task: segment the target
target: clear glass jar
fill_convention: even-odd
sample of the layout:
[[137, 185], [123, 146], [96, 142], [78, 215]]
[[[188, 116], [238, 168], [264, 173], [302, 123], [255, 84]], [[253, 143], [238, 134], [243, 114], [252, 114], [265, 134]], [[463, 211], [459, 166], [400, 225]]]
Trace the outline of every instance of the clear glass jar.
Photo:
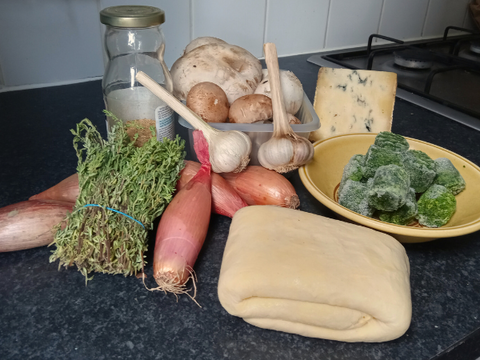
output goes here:
[[[100, 13], [100, 20], [106, 27], [104, 42], [108, 60], [102, 82], [103, 93], [106, 109], [124, 122], [136, 122], [146, 129], [138, 133], [140, 137], [145, 136], [150, 136], [149, 126], [155, 126], [157, 139], [161, 141], [165, 137], [173, 139], [175, 135], [173, 111], [161, 100], [140, 84], [135, 78], [138, 71], [142, 71], [160, 84], [164, 86], [165, 78], [160, 58], [163, 60], [164, 38], [161, 26], [165, 19], [165, 13], [159, 8], [148, 6], [114, 6], [103, 9]], [[114, 124], [114, 120], [107, 116], [107, 131]]]

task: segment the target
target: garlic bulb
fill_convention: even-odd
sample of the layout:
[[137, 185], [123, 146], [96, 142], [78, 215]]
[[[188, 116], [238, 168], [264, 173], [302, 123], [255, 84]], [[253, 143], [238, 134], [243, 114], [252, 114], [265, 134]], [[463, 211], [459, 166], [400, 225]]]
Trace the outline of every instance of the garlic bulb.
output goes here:
[[269, 80], [270, 84], [273, 109], [273, 123], [274, 131], [271, 139], [261, 145], [257, 154], [260, 164], [264, 167], [282, 173], [294, 170], [307, 163], [313, 158], [314, 150], [312, 143], [307, 139], [297, 135], [292, 129], [289, 123], [289, 118], [285, 108], [280, 79], [276, 47], [273, 43], [267, 43], [264, 45], [265, 59], [269, 74]]
[[228, 172], [240, 172], [246, 167], [250, 160], [249, 156], [252, 149], [252, 144], [249, 136], [242, 132], [233, 130], [227, 131], [221, 131], [213, 128], [204, 121], [195, 113], [187, 107], [166, 90], [147, 75], [141, 71], [136, 74], [136, 79], [158, 97], [162, 100], [196, 129], [201, 130], [209, 145], [210, 161], [213, 171], [217, 173]]
[[313, 158], [313, 147], [309, 140], [306, 139], [293, 133], [294, 136], [283, 136], [276, 137], [273, 135], [271, 139], [260, 147], [257, 156], [260, 163], [265, 168], [276, 171], [280, 173], [285, 173], [296, 169], [305, 164]]
[[198, 128], [203, 131], [203, 133], [209, 144], [210, 158], [210, 162], [212, 166], [212, 170], [216, 173], [233, 172], [235, 173], [240, 172], [246, 168], [250, 160], [249, 156], [252, 149], [252, 144], [248, 135], [240, 131], [222, 131], [212, 128], [208, 131]]

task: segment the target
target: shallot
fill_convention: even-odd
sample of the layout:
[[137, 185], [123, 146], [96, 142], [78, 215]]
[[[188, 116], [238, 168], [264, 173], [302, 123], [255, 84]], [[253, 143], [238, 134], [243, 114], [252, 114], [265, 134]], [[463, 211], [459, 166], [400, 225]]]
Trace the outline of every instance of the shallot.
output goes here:
[[[208, 144], [200, 131], [196, 130], [193, 134], [194, 138], [194, 148], [198, 158], [202, 164], [198, 172], [174, 197], [163, 213], [156, 234], [153, 265], [154, 277], [158, 285], [156, 289], [176, 294], [189, 294], [185, 284], [191, 277], [195, 285], [193, 267], [206, 237], [209, 225], [212, 199], [211, 188], [211, 166], [209, 162]], [[195, 299], [195, 294], [191, 297]]]
[[221, 175], [242, 198], [249, 205], [275, 205], [283, 207], [295, 209], [300, 205], [299, 197], [290, 181], [280, 174], [272, 170], [269, 170], [261, 166], [250, 165], [242, 173], [223, 173]]
[[[236, 211], [248, 205], [228, 183], [227, 181], [218, 174], [212, 172], [211, 176], [212, 180], [212, 212], [232, 218]], [[178, 191], [185, 187], [187, 183], [191, 180], [201, 167], [200, 163], [192, 161], [185, 161], [185, 168], [180, 172], [181, 178], [177, 181], [176, 188]]]
[[80, 191], [79, 188], [78, 173], [75, 173], [53, 186], [47, 189], [42, 192], [37, 194], [30, 197], [29, 200], [53, 200], [70, 202], [75, 203], [78, 197]]
[[69, 202], [56, 201], [50, 200], [28, 200], [9, 205], [0, 209], [0, 252], [7, 252], [28, 249], [47, 245], [53, 242], [54, 238], [54, 234], [53, 227], [64, 220], [68, 212], [72, 212], [74, 204]]

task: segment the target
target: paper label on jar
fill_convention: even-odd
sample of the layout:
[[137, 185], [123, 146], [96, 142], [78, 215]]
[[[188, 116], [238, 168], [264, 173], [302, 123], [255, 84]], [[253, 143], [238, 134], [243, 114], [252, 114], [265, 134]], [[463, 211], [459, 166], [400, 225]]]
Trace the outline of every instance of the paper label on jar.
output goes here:
[[174, 113], [172, 109], [166, 105], [156, 107], [155, 112], [155, 116], [157, 135], [157, 140], [162, 141], [165, 137], [171, 140], [175, 139], [174, 117]]

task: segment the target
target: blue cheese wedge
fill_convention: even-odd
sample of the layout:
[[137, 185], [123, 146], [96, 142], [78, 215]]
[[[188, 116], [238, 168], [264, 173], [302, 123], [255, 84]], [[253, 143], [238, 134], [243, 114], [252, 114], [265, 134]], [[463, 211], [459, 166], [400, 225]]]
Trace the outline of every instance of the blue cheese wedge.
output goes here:
[[377, 133], [383, 131], [391, 131], [393, 112], [397, 83], [397, 77], [396, 73], [379, 71], [342, 69], [323, 67], [319, 70], [314, 101], [314, 108], [320, 120], [321, 125], [320, 129], [310, 133], [310, 140], [314, 141], [321, 140], [338, 135], [353, 133]]

